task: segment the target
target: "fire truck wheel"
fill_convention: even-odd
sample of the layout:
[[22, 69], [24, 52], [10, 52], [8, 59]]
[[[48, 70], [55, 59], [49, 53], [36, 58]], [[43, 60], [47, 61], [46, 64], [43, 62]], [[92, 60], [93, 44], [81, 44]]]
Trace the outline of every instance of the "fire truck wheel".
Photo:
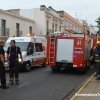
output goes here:
[[28, 62], [26, 62], [25, 67], [25, 71], [28, 72], [31, 70], [31, 64]]

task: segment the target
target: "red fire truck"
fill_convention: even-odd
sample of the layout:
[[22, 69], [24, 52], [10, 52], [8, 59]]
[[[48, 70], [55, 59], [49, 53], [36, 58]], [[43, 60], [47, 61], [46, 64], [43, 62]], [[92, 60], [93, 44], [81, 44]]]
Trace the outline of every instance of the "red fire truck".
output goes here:
[[62, 33], [58, 34], [57, 33], [55, 34], [50, 35], [52, 36], [48, 36], [47, 41], [47, 49], [46, 60], [46, 64], [49, 66], [51, 66], [52, 71], [61, 70], [62, 67], [66, 68], [71, 67], [69, 68], [83, 69], [83, 71], [86, 71], [86, 68], [90, 66], [90, 59], [91, 45], [91, 41], [89, 35], [85, 35], [80, 33], [76, 34], [66, 34]]

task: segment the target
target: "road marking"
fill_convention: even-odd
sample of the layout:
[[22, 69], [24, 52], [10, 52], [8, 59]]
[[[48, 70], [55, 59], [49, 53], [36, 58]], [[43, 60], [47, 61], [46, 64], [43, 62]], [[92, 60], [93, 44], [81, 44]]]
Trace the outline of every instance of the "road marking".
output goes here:
[[76, 98], [75, 94], [79, 94], [88, 84], [93, 78], [95, 74], [95, 73], [90, 77], [89, 78], [81, 87], [71, 98], [70, 100], [74, 100]]
[[45, 70], [44, 71], [52, 70], [50, 68]]
[[19, 86], [18, 88], [20, 88], [30, 83], [31, 82], [25, 82], [25, 83]]

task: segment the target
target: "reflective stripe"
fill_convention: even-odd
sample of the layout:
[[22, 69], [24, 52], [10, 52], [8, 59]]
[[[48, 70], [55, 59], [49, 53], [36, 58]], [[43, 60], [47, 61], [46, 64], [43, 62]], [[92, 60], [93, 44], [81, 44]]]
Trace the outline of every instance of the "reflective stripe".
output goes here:
[[92, 58], [94, 57], [92, 56], [91, 56]]
[[100, 75], [97, 75], [97, 77], [100, 77]]
[[10, 78], [9, 81], [12, 82], [14, 81], [14, 78]]
[[95, 60], [96, 62], [100, 62], [100, 60]]
[[95, 54], [95, 56], [100, 56], [97, 54]]
[[15, 81], [19, 81], [19, 78], [15, 78]]

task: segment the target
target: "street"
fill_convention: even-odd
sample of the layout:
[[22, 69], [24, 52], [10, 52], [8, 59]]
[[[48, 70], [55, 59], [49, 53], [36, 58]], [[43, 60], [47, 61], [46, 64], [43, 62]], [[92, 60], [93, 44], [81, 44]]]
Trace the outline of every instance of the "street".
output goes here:
[[34, 68], [29, 72], [20, 72], [20, 83], [18, 85], [14, 84], [15, 85], [10, 85], [8, 79], [9, 81], [9, 76], [8, 72], [6, 73], [7, 81], [7, 86], [11, 87], [7, 90], [1, 90], [0, 88], [0, 100], [69, 100], [68, 98], [71, 94], [77, 86], [78, 86], [87, 78], [91, 75], [92, 75], [94, 71], [91, 67], [91, 69], [86, 72], [88, 73], [82, 74], [84, 73], [80, 70], [76, 71], [64, 71], [66, 70], [59, 72], [52, 72], [50, 68], [48, 67], [36, 67], [38, 68]]

